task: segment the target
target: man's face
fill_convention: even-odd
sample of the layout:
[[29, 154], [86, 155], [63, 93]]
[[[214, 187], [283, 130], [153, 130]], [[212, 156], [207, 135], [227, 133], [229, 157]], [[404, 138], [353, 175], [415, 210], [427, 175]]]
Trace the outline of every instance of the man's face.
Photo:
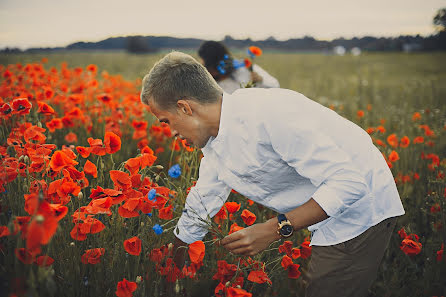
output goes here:
[[160, 120], [158, 121], [168, 124], [174, 137], [185, 139], [188, 145], [194, 145], [200, 148], [204, 147], [209, 139], [210, 135], [206, 131], [206, 126], [202, 124], [196, 112], [187, 108], [182, 105], [170, 110], [160, 109], [153, 100], [149, 100], [149, 105], [153, 114]]

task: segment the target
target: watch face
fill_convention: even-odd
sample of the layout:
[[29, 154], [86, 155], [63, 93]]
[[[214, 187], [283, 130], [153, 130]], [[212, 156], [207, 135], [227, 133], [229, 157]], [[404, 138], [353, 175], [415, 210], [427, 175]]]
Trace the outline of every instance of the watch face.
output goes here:
[[285, 237], [290, 236], [293, 232], [293, 227], [290, 225], [287, 225], [283, 226], [280, 230], [280, 234]]

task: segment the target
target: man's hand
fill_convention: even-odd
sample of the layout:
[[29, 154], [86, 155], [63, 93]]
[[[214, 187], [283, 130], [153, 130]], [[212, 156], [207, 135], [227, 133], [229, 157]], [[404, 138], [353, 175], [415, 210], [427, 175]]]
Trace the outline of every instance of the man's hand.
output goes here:
[[251, 71], [251, 81], [254, 83], [261, 83], [263, 81], [263, 77], [258, 74], [258, 73], [253, 71], [252, 73]]
[[264, 250], [273, 242], [281, 238], [277, 233], [277, 219], [273, 218], [264, 223], [259, 223], [233, 233], [227, 236], [220, 241], [220, 244], [224, 247], [229, 251], [233, 253], [248, 256], [253, 256]]

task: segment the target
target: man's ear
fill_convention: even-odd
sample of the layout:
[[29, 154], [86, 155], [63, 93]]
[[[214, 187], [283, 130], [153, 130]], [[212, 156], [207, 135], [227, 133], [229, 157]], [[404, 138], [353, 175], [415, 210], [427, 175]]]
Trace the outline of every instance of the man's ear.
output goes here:
[[177, 101], [177, 105], [180, 113], [181, 113], [191, 116], [193, 112], [192, 107], [189, 100], [188, 100], [181, 99]]

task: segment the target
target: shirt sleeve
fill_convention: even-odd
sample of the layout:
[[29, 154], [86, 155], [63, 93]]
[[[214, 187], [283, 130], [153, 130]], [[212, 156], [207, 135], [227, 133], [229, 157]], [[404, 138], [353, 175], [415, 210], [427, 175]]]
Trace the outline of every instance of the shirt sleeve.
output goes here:
[[253, 66], [253, 71], [258, 73], [262, 78], [262, 82], [258, 83], [257, 84], [256, 86], [260, 88], [279, 88], [280, 86], [278, 80], [272, 76], [262, 68], [259, 66], [255, 64]]
[[[293, 118], [288, 117], [289, 113], [281, 114], [273, 109], [270, 113], [271, 118], [267, 121], [266, 131], [269, 136], [273, 150], [290, 166], [294, 168], [298, 174], [310, 180], [317, 189], [312, 197], [330, 217], [337, 217], [349, 206], [369, 193], [369, 188], [365, 180], [364, 175], [353, 162], [349, 154], [334, 142], [332, 138], [314, 125], [317, 114], [309, 115], [302, 118], [295, 114]], [[355, 141], [353, 134], [350, 141]]]
[[210, 226], [210, 219], [219, 211], [230, 194], [231, 188], [221, 181], [218, 180], [213, 160], [205, 156], [201, 160], [199, 172], [199, 178], [196, 185], [192, 187], [186, 199], [185, 206], [181, 216], [174, 231], [175, 236], [184, 242], [189, 244], [202, 239], [207, 233]]

